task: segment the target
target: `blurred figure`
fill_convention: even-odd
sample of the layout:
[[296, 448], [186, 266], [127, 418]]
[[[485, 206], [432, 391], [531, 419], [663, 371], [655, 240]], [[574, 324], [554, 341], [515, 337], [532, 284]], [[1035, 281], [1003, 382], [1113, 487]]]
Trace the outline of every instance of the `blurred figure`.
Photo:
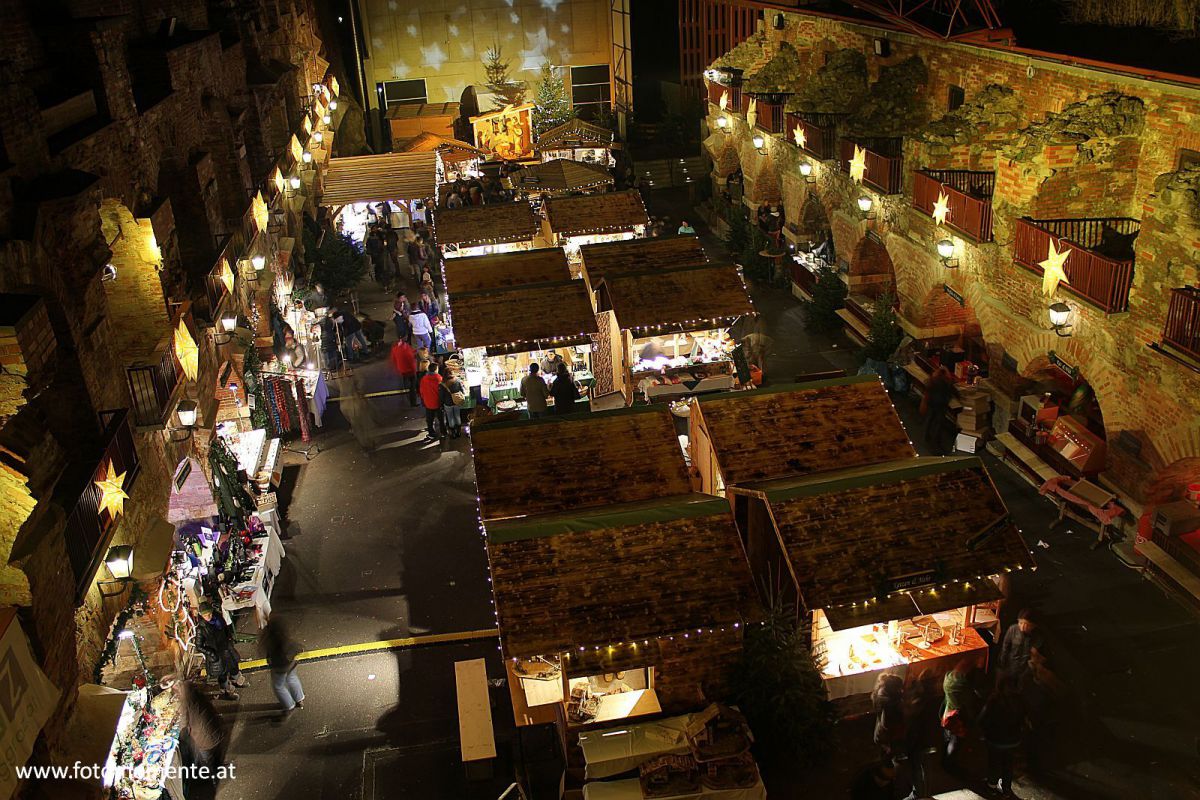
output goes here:
[[296, 673], [297, 659], [302, 649], [298, 643], [291, 637], [285, 621], [276, 613], [271, 618], [261, 634], [261, 640], [268, 665], [270, 669], [273, 689], [282, 709], [281, 720], [287, 718], [296, 707], [303, 708], [304, 692], [302, 685]]
[[217, 767], [225, 734], [221, 718], [209, 697], [191, 681], [179, 680], [172, 685], [172, 690], [178, 699], [179, 709], [178, 722], [183, 763], [211, 769]]

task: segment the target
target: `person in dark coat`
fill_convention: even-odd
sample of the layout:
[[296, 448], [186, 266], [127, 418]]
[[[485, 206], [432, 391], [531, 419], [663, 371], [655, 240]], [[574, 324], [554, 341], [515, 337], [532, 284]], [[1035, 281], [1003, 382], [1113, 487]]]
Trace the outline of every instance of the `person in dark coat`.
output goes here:
[[850, 800], [894, 800], [896, 768], [889, 762], [881, 762], [872, 765], [863, 770], [857, 777], [851, 788]]
[[986, 782], [989, 788], [1008, 795], [1012, 795], [1013, 756], [1016, 749], [1021, 744], [1024, 714], [1015, 683], [1009, 679], [1002, 679], [980, 712], [979, 723], [987, 749], [988, 756]]
[[296, 672], [297, 660], [302, 648], [292, 637], [284, 620], [278, 614], [273, 615], [261, 634], [261, 639], [267, 662], [271, 672], [273, 689], [282, 709], [281, 719], [286, 719], [295, 708], [302, 708], [305, 695], [302, 685]]
[[871, 695], [872, 708], [875, 715], [873, 741], [879, 748], [884, 763], [891, 764], [898, 753], [902, 751], [905, 738], [905, 717], [903, 704], [904, 682], [901, 676], [890, 673], [881, 673], [877, 678], [875, 687]]
[[550, 388], [550, 394], [554, 399], [554, 406], [553, 410], [555, 414], [571, 414], [575, 409], [576, 402], [581, 396], [569, 369], [565, 363], [559, 362], [557, 366], [555, 379]]
[[238, 700], [239, 696], [235, 688], [245, 686], [246, 681], [240, 670], [240, 658], [234, 644], [233, 631], [226, 623], [222, 616], [207, 603], [200, 604], [195, 641], [197, 650], [205, 656], [207, 673], [221, 689], [223, 699]]
[[1018, 682], [1024, 679], [1030, 668], [1031, 651], [1036, 649], [1044, 656], [1047, 652], [1044, 632], [1039, 625], [1040, 618], [1035, 609], [1026, 608], [1019, 611], [1017, 624], [1012, 626], [1005, 632], [1002, 642], [997, 670], [1000, 678], [1006, 677]]
[[172, 686], [172, 692], [176, 695], [179, 708], [177, 723], [179, 728], [181, 749], [185, 764], [212, 769], [217, 766], [225, 736], [225, 731], [220, 715], [207, 695], [190, 681], [178, 680]]
[[954, 427], [947, 415], [951, 400], [959, 395], [951, 373], [943, 366], [939, 366], [928, 381], [924, 397], [921, 404], [921, 410], [926, 416], [924, 431], [924, 442], [937, 455], [945, 455], [945, 440], [948, 434], [954, 432]]

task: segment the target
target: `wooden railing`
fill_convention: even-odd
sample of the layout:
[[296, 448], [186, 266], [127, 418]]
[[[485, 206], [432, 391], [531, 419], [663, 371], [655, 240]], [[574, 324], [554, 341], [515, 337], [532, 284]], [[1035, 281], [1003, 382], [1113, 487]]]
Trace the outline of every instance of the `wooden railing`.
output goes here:
[[104, 448], [98, 459], [92, 459], [81, 469], [70, 471], [79, 493], [74, 507], [67, 518], [63, 536], [68, 558], [75, 580], [77, 602], [86, 593], [105, 555], [114, 529], [118, 520], [108, 510], [101, 511], [101, 493], [95, 482], [107, 477], [110, 465], [115, 476], [125, 475], [120, 488], [130, 494], [140, 470], [128, 409], [101, 413], [101, 420], [105, 427], [103, 439]]
[[[743, 93], [739, 91], [737, 95], [737, 103], [736, 108], [738, 112], [744, 116], [748, 112], [751, 100], [754, 99], [748, 94]], [[731, 93], [731, 97], [730, 108], [734, 107], [732, 92]]]
[[862, 138], [856, 139], [844, 138], [841, 140], [839, 168], [844, 171], [848, 171], [850, 162], [854, 155], [854, 149], [856, 145], [865, 149], [865, 169], [862, 183], [884, 194], [899, 194], [902, 190], [903, 175], [902, 168], [902, 138]]
[[784, 133], [784, 103], [774, 103], [759, 98], [757, 106], [756, 126], [769, 133], [776, 134]]
[[190, 318], [190, 303], [183, 303], [173, 315], [170, 328], [149, 357], [127, 367], [127, 375], [132, 402], [132, 423], [139, 428], [162, 428], [173, 409], [172, 403], [176, 390], [185, 377], [174, 348], [174, 332], [180, 321], [186, 317]]
[[1163, 335], [1164, 342], [1194, 359], [1200, 361], [1200, 288], [1194, 287], [1173, 288]]
[[978, 242], [989, 242], [993, 240], [991, 199], [994, 187], [995, 176], [993, 172], [962, 170], [919, 170], [914, 173], [913, 207], [931, 216], [940, 193], [946, 192], [949, 211], [944, 224]]
[[1131, 218], [1089, 218], [1044, 220], [1016, 219], [1014, 251], [1014, 262], [1038, 274], [1044, 272], [1040, 264], [1049, 256], [1049, 246], [1053, 242], [1057, 251], [1070, 250], [1063, 268], [1069, 282], [1060, 284], [1065, 290], [1095, 305], [1107, 313], [1123, 312], [1128, 309], [1129, 293], [1132, 284], [1134, 257], [1114, 257], [1097, 252], [1105, 235], [1126, 237], [1137, 234], [1141, 223]]
[[788, 112], [786, 116], [784, 133], [788, 141], [795, 143], [795, 130], [798, 126], [804, 133], [805, 144], [801, 149], [810, 155], [823, 161], [835, 158], [837, 138], [836, 133], [837, 126], [846, 115], [842, 114], [827, 114]]

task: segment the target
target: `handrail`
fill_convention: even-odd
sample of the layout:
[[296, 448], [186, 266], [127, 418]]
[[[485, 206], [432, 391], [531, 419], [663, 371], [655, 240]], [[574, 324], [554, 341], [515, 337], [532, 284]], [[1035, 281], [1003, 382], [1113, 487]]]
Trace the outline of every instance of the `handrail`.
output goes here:
[[1127, 312], [1135, 259], [1109, 256], [1095, 250], [1101, 243], [1107, 229], [1124, 236], [1136, 235], [1141, 224], [1132, 218], [1090, 218], [1039, 220], [1021, 218], [1016, 220], [1014, 248], [1014, 262], [1037, 274], [1044, 272], [1040, 263], [1048, 258], [1051, 243], [1057, 252], [1069, 251], [1063, 267], [1068, 281], [1059, 285], [1062, 289], [1095, 305], [1107, 313]]
[[914, 172], [913, 193], [913, 207], [931, 216], [940, 195], [944, 193], [947, 199], [948, 209], [945, 225], [979, 242], [993, 241], [991, 192], [994, 186], [994, 173], [963, 170], [918, 170]]
[[845, 172], [854, 154], [855, 145], [864, 149], [865, 157], [865, 168], [862, 183], [884, 194], [897, 194], [902, 191], [903, 177], [902, 140], [887, 138], [852, 138], [844, 137], [841, 141], [841, 156], [838, 166]]
[[787, 112], [785, 119], [785, 127], [784, 134], [788, 141], [794, 141], [794, 131], [798, 127], [803, 131], [805, 144], [801, 149], [805, 152], [822, 161], [835, 158], [837, 138], [836, 131], [839, 121], [847, 116], [842, 114], [823, 114], [804, 112]]
[[1163, 334], [1163, 341], [1192, 358], [1200, 362], [1200, 288], [1194, 287], [1173, 288]]

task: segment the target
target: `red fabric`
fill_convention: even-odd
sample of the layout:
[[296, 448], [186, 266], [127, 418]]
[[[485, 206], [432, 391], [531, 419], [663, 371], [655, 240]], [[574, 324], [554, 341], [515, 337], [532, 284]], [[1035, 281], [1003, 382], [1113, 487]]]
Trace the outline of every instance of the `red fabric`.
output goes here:
[[441, 376], [435, 373], [428, 373], [420, 379], [419, 391], [422, 403], [425, 408], [436, 409], [441, 406], [441, 401], [439, 389], [442, 380]]
[[1041, 495], [1055, 494], [1076, 505], [1086, 508], [1094, 518], [1103, 524], [1108, 524], [1125, 513], [1125, 509], [1114, 501], [1109, 503], [1103, 508], [1099, 508], [1080, 497], [1071, 493], [1065, 484], [1073, 479], [1060, 475], [1045, 482], [1039, 490]]
[[414, 350], [408, 343], [399, 340], [393, 347], [391, 351], [391, 361], [393, 366], [397, 373], [403, 376], [412, 376], [416, 374], [417, 370], [416, 355]]

